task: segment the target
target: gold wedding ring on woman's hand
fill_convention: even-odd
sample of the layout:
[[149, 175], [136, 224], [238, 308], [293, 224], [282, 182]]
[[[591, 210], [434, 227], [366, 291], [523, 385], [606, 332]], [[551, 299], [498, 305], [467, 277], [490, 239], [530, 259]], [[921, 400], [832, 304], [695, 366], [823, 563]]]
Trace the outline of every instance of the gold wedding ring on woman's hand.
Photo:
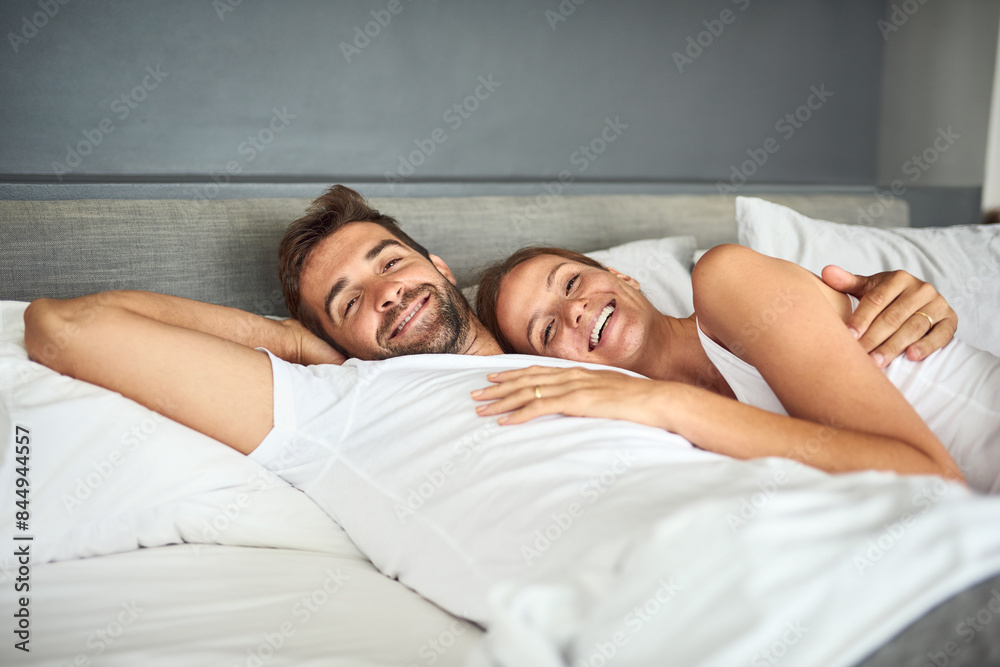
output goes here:
[[540, 386], [536, 385], [534, 388], [534, 394], [536, 399], [540, 399], [542, 398]]

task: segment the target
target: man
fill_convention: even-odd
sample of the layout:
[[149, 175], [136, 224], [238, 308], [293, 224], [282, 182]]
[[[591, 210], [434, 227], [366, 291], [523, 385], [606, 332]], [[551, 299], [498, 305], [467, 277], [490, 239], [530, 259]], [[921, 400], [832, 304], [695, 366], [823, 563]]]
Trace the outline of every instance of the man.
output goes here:
[[[36, 300], [25, 313], [25, 343], [31, 357], [58, 371], [112, 389], [251, 456], [309, 493], [348, 533], [377, 566], [451, 611], [485, 623], [489, 616], [485, 598], [494, 583], [520, 575], [537, 557], [509, 545], [531, 545], [535, 553], [550, 549], [531, 540], [541, 521], [558, 516], [560, 530], [588, 522], [623, 529], [602, 518], [606, 505], [595, 500], [628, 487], [623, 479], [636, 470], [671, 475], [685, 506], [700, 506], [703, 498], [730, 499], [768, 482], [772, 469], [695, 450], [685, 440], [661, 430], [623, 422], [564, 418], [511, 429], [490, 428], [475, 415], [468, 391], [482, 385], [487, 371], [512, 369], [524, 364], [498, 356], [501, 350], [470, 311], [446, 265], [399, 230], [394, 221], [368, 208], [357, 193], [336, 185], [291, 227], [281, 249], [281, 275], [292, 320], [277, 322], [232, 309], [157, 294], [130, 292], [98, 294], [64, 301]], [[906, 326], [913, 311], [930, 309], [935, 320], [944, 319], [939, 298], [928, 299], [918, 281], [883, 276], [847, 282], [851, 288], [875, 294]], [[920, 479], [910, 478], [889, 489], [900, 503], [888, 503], [871, 525], [873, 539], [892, 520]], [[886, 349], [903, 350], [909, 341], [877, 334], [883, 323], [861, 308], [853, 326]], [[786, 470], [810, 493], [833, 478], [788, 461]], [[577, 477], [601, 480], [582, 497], [595, 499], [584, 514], [572, 509], [579, 493]], [[544, 493], [523, 494], [520, 481], [527, 472], [544, 481]], [[873, 600], [872, 623], [906, 595]], [[960, 586], [950, 573], [927, 571], [939, 585]], [[857, 488], [888, 484], [883, 476], [858, 477]], [[832, 505], [844, 507], [842, 486], [825, 489]], [[774, 598], [777, 613], [800, 600]], [[622, 535], [615, 547], [625, 550], [636, 535]], [[828, 643], [814, 650], [825, 656], [839, 648]], [[716, 470], [728, 470], [727, 484], [719, 485]], [[633, 445], [626, 456], [617, 447], [622, 440]], [[902, 547], [890, 552], [890, 560], [907, 552]], [[951, 526], [941, 518], [937, 530]]]

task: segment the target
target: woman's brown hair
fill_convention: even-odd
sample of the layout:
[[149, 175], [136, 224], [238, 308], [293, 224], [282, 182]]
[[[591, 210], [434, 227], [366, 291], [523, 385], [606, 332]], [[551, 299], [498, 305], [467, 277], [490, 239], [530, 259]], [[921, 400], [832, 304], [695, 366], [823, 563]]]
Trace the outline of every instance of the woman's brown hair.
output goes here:
[[578, 252], [556, 247], [531, 246], [519, 249], [505, 259], [488, 266], [480, 275], [479, 286], [476, 301], [477, 317], [494, 337], [506, 353], [516, 352], [513, 347], [503, 334], [500, 328], [497, 313], [497, 302], [500, 294], [502, 280], [517, 266], [527, 261], [543, 255], [553, 255], [596, 268], [605, 269], [602, 264]]

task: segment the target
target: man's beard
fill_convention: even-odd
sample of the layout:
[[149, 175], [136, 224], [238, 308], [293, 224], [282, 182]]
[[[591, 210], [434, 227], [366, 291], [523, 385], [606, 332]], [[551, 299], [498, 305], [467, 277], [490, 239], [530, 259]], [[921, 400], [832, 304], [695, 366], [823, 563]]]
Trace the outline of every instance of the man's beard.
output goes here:
[[[409, 291], [397, 307], [385, 316], [378, 333], [381, 350], [374, 355], [377, 360], [400, 356], [420, 354], [459, 354], [464, 352], [472, 328], [470, 307], [459, 289], [449, 282], [445, 282], [443, 291], [439, 286], [429, 283], [424, 283]], [[419, 295], [422, 299], [427, 292], [431, 295], [424, 308], [433, 307], [432, 302], [437, 301], [437, 313], [425, 313], [419, 322], [414, 323], [416, 328], [407, 333], [407, 342], [398, 342], [390, 337], [400, 316], [409, 311]]]

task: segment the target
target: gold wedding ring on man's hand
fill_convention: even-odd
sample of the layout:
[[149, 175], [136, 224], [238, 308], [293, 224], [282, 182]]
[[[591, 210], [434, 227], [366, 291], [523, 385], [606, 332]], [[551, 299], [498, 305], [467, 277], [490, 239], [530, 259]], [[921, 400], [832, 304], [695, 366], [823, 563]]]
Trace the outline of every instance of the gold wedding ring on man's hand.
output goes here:
[[536, 399], [540, 399], [542, 398], [540, 386], [536, 385], [534, 388], [534, 394]]
[[934, 324], [934, 320], [926, 313], [922, 311], [916, 311], [916, 315], [921, 315], [927, 318], [929, 322], [930, 328], [933, 328]]

